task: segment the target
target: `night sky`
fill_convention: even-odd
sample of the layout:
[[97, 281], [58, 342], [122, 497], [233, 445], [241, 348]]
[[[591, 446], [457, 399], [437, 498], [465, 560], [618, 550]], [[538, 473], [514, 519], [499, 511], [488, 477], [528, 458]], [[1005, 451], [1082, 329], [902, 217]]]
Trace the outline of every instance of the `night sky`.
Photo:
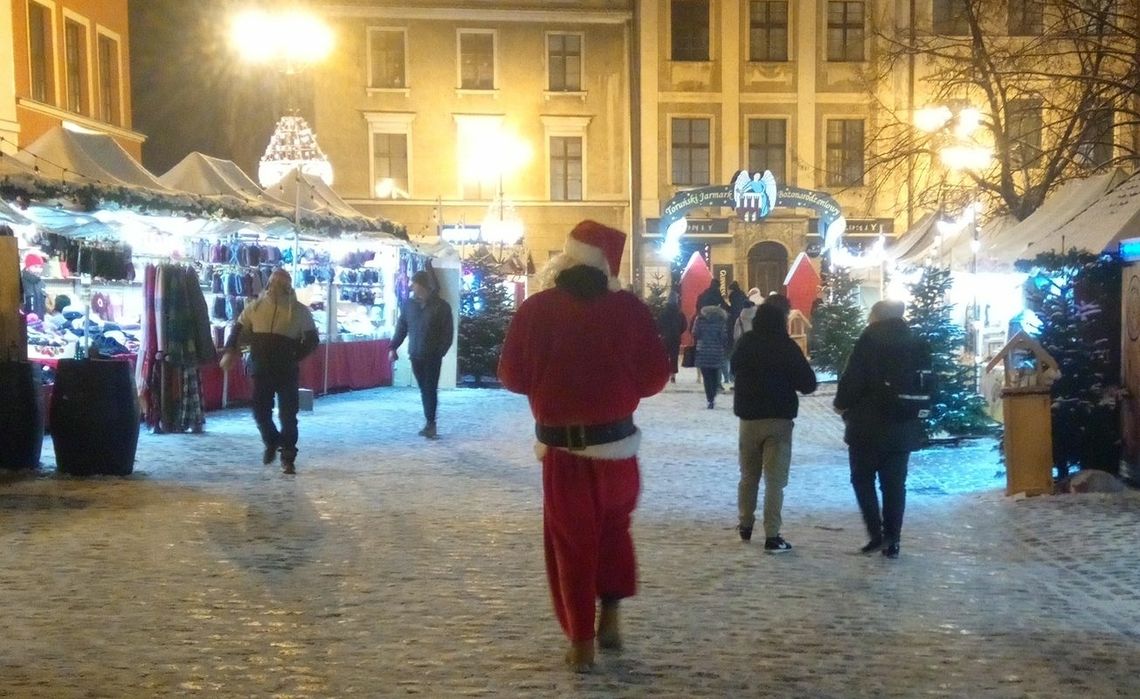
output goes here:
[[229, 17], [236, 11], [260, 4], [253, 0], [129, 0], [131, 68], [134, 129], [147, 135], [143, 148], [143, 165], [159, 176], [193, 151], [234, 161], [256, 180], [257, 163], [265, 148], [283, 103], [280, 75], [271, 68], [248, 66], [237, 59], [229, 44]]

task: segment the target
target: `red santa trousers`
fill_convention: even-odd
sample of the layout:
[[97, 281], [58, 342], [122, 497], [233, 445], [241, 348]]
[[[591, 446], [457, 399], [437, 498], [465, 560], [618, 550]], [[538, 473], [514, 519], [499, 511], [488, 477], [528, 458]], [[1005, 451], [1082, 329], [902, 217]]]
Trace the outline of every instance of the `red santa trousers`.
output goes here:
[[636, 457], [614, 460], [600, 460], [579, 456], [563, 450], [548, 448], [543, 459], [545, 561], [554, 609], [565, 634], [573, 642], [589, 640], [595, 636], [596, 598], [617, 599], [633, 596], [636, 592], [636, 564], [630, 525], [640, 489], [639, 467]]

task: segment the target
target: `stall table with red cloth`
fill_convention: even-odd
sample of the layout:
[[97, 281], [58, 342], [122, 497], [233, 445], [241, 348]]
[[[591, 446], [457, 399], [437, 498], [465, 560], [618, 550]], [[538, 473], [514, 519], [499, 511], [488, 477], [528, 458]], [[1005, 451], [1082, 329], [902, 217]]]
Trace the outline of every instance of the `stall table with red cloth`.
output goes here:
[[[383, 339], [322, 344], [300, 364], [299, 387], [314, 390], [315, 395], [326, 394], [325, 373], [327, 351], [328, 392], [388, 386], [392, 384], [392, 366], [388, 359], [390, 340]], [[223, 407], [223, 373], [217, 365], [203, 366], [200, 373], [205, 410], [215, 410]], [[252, 399], [252, 381], [237, 364], [229, 371], [228, 401], [247, 402]]]

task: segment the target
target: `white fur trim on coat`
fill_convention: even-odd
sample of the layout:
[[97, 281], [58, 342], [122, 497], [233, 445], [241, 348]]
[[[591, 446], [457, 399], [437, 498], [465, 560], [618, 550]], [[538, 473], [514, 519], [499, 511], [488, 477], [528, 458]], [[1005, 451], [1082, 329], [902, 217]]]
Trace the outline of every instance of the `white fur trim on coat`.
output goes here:
[[[626, 459], [637, 455], [641, 439], [641, 432], [639, 427], [635, 433], [621, 440], [604, 444], [589, 446], [581, 450], [572, 450], [562, 447], [553, 447], [563, 451], [587, 458], [598, 460], [617, 460]], [[535, 441], [535, 453], [538, 460], [542, 460], [549, 446]]]

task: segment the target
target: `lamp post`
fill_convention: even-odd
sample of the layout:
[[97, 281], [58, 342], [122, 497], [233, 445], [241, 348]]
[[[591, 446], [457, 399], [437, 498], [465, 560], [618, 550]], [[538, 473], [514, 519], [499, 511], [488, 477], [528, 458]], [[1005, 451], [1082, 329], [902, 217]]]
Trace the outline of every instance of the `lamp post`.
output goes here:
[[523, 239], [525, 228], [512, 201], [507, 198], [504, 185], [505, 177], [522, 169], [529, 161], [532, 154], [530, 146], [518, 136], [496, 127], [467, 152], [464, 170], [469, 178], [486, 182], [490, 175], [496, 179], [497, 189], [482, 221], [480, 238], [483, 242], [498, 245], [501, 253], [502, 246], [515, 246]]
[[286, 112], [279, 120], [262, 159], [259, 163], [258, 180], [264, 189], [278, 182], [294, 167], [307, 174], [314, 175], [331, 185], [333, 178], [332, 166], [317, 143], [314, 132], [299, 112], [297, 89], [298, 76], [305, 69], [325, 59], [334, 47], [333, 31], [316, 16], [300, 10], [269, 12], [261, 10], [249, 10], [234, 16], [230, 29], [230, 42], [240, 57], [250, 63], [271, 65], [284, 76], [286, 91]]
[[[978, 109], [968, 106], [934, 105], [915, 111], [914, 119], [917, 129], [932, 135], [940, 161], [950, 171], [964, 173], [978, 180], [978, 173], [988, 167], [992, 161], [993, 151], [989, 146], [979, 143], [975, 136], [982, 123], [982, 115]], [[982, 352], [982, 335], [981, 318], [978, 300], [978, 254], [981, 248], [978, 220], [983, 205], [976, 191], [963, 212], [963, 224], [971, 225], [971, 238], [970, 243], [971, 257], [970, 274], [972, 301], [968, 320], [973, 332], [972, 352], [975, 365], [975, 389], [979, 384], [978, 367]]]

